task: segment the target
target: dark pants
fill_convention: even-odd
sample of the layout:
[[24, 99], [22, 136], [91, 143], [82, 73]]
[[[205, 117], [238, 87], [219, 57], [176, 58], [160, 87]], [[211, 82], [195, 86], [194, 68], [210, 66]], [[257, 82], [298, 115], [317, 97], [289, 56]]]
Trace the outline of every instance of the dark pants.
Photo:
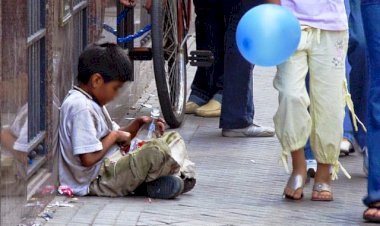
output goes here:
[[380, 123], [380, 28], [379, 24], [380, 18], [380, 0], [362, 0], [361, 11], [362, 9], [362, 15], [369, 59], [368, 63], [369, 65], [369, 81], [367, 129], [368, 129], [367, 139], [369, 164], [368, 169], [368, 195], [364, 200], [364, 202], [367, 206], [374, 202], [380, 202]]
[[191, 88], [192, 89], [189, 101], [193, 101], [199, 105], [203, 105], [209, 101], [216, 94], [222, 94], [223, 90], [224, 57], [224, 47], [225, 25], [222, 5], [219, 0], [194, 0], [195, 11], [196, 15], [195, 25], [196, 31], [196, 45], [198, 50], [210, 50], [213, 54], [215, 59], [214, 64], [210, 67], [199, 67], [196, 72]]
[[197, 30], [197, 49], [208, 49], [214, 52], [215, 60], [215, 65], [207, 69], [198, 68], [192, 87], [192, 94], [202, 98], [207, 102], [216, 93], [223, 91], [222, 110], [220, 121], [220, 128], [231, 129], [245, 128], [252, 124], [254, 115], [252, 70], [253, 66], [242, 57], [238, 50], [235, 38], [237, 25], [241, 17], [250, 9], [265, 2], [261, 0], [254, 1], [250, 0], [194, 0], [195, 10], [197, 14], [196, 28]]
[[[349, 62], [351, 66], [351, 70], [349, 78], [350, 90], [356, 113], [359, 119], [367, 126], [367, 113], [368, 79], [368, 70], [366, 56], [366, 46], [363, 27], [363, 24], [360, 7], [360, 0], [350, 0], [350, 4], [351, 12], [349, 18], [349, 44], [347, 56]], [[359, 131], [355, 133], [355, 139], [358, 143], [361, 148], [367, 146], [366, 138], [366, 134], [362, 127], [360, 126], [358, 127]]]

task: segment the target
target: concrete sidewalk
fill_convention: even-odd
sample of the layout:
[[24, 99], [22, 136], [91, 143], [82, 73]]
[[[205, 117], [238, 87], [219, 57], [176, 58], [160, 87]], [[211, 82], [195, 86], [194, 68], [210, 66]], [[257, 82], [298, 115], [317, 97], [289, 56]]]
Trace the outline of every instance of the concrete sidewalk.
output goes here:
[[[350, 181], [341, 173], [338, 181], [334, 182], [333, 186], [335, 198], [335, 202], [311, 202], [311, 187], [310, 183], [305, 189], [305, 196], [303, 201], [294, 203], [282, 199], [282, 192], [288, 176], [285, 172], [283, 166], [278, 164], [280, 153], [280, 146], [276, 138], [223, 138], [218, 127], [218, 119], [201, 118], [193, 116], [186, 116], [186, 120], [179, 131], [186, 140], [191, 158], [197, 164], [197, 185], [193, 191], [174, 200], [150, 200], [146, 198], [113, 198], [81, 197], [73, 203], [74, 207], [58, 207], [50, 209], [54, 212], [53, 217], [49, 222], [39, 219], [42, 224], [54, 226], [61, 225], [73, 225], [77, 226], [92, 225], [184, 225], [188, 226], [203, 225], [341, 225], [362, 225], [362, 213], [364, 209], [361, 199], [365, 193], [366, 179], [362, 171], [362, 157], [358, 152], [340, 160], [352, 177]], [[255, 76], [254, 93], [256, 113], [255, 119], [261, 124], [273, 126], [272, 118], [277, 106], [277, 92], [273, 89], [272, 82], [275, 71], [271, 68], [255, 68]], [[147, 114], [150, 110], [138, 107], [143, 103], [159, 106], [153, 82], [143, 97], [136, 105], [136, 110], [132, 111], [125, 117], [133, 117], [140, 114]], [[195, 68], [190, 68], [188, 74], [190, 84], [195, 72]], [[59, 195], [53, 202], [68, 200]]]

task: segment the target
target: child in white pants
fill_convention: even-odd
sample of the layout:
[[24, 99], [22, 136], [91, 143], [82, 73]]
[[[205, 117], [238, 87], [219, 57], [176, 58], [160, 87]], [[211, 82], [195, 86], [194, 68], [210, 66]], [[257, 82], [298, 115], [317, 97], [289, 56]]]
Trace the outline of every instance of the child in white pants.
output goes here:
[[[332, 201], [333, 197], [330, 185], [332, 179], [336, 179], [340, 164], [338, 160], [343, 132], [343, 124], [346, 92], [345, 83], [345, 60], [348, 42], [348, 27], [343, 0], [322, 0], [316, 1], [294, 0], [282, 0], [281, 4], [292, 11], [300, 21], [302, 30], [301, 40], [297, 50], [286, 62], [278, 66], [278, 71], [274, 83], [275, 88], [279, 91], [279, 106], [274, 119], [277, 136], [283, 148], [282, 159], [287, 167], [287, 158], [290, 153], [292, 158], [293, 171], [284, 190], [284, 197], [297, 200], [303, 198], [303, 189], [306, 177], [306, 167], [303, 149], [309, 137], [318, 163], [312, 195], [312, 201]], [[310, 74], [310, 96], [307, 92], [305, 80], [308, 70]]]

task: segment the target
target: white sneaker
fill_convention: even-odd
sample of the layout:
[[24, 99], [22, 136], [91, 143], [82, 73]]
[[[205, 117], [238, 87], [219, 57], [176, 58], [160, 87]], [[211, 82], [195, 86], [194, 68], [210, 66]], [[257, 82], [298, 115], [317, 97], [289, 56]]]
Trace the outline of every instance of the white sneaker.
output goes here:
[[308, 178], [314, 178], [317, 170], [317, 161], [313, 159], [314, 160], [306, 160], [307, 170], [307, 174]]
[[274, 129], [270, 127], [266, 127], [258, 125], [254, 123], [253, 124], [245, 128], [241, 129], [223, 129], [222, 132], [222, 136], [227, 137], [272, 137], [275, 135], [275, 131]]
[[340, 146], [340, 153], [344, 155], [348, 155], [353, 152], [354, 149], [352, 143], [349, 141], [345, 139], [341, 141]]

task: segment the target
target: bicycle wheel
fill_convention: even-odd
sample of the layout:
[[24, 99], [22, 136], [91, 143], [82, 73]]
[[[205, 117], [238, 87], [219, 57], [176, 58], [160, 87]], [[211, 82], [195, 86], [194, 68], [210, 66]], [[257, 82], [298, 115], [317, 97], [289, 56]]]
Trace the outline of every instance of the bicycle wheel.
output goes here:
[[186, 32], [184, 29], [184, 21], [181, 12], [182, 3], [177, 0], [153, 0], [151, 13], [152, 27], [152, 43], [153, 61], [155, 77], [157, 87], [157, 91], [161, 107], [162, 112], [166, 121], [171, 128], [176, 128], [180, 126], [183, 120], [186, 100], [186, 57], [187, 52], [185, 52], [186, 47], [181, 45], [184, 39]]

